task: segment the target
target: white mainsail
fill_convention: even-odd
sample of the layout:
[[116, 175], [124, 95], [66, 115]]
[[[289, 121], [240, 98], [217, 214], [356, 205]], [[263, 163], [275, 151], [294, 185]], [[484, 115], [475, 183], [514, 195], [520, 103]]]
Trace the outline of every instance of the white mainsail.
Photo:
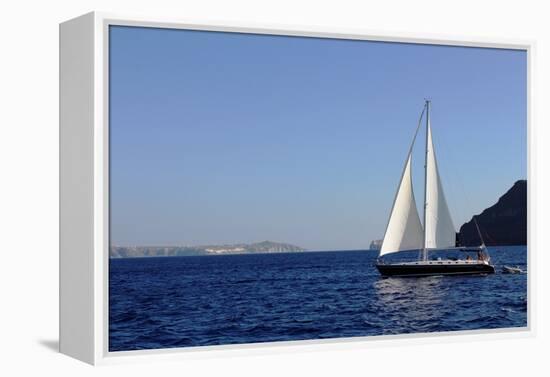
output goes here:
[[438, 170], [435, 152], [432, 137], [430, 120], [428, 114], [427, 125], [426, 176], [425, 225], [425, 235], [424, 248], [429, 249], [436, 248], [440, 249], [443, 248], [454, 247], [456, 235], [455, 230], [448, 206], [446, 202], [440, 177]]
[[412, 158], [412, 150], [424, 112], [422, 112], [418, 127], [412, 142], [392, 209], [381, 248], [379, 256], [391, 253], [407, 250], [424, 249], [424, 258], [426, 258], [426, 249], [441, 249], [455, 246], [455, 230], [448, 206], [445, 198], [437, 164], [432, 136], [428, 101], [425, 108], [426, 114], [426, 141], [424, 227], [420, 221], [413, 191], [411, 162]]
[[387, 254], [404, 250], [420, 249], [423, 245], [423, 230], [418, 213], [413, 191], [411, 166], [412, 152], [412, 146], [406, 161], [406, 162], [399, 187], [395, 198], [390, 217], [380, 251], [380, 256]]

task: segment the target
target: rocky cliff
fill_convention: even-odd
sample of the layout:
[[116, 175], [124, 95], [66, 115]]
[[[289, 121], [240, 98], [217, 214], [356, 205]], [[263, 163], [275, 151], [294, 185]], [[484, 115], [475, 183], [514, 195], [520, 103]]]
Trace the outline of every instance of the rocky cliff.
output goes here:
[[[525, 245], [527, 242], [527, 180], [519, 180], [502, 196], [499, 199], [497, 203], [486, 209], [480, 214], [474, 216], [478, 224], [486, 245]], [[460, 244], [468, 246], [480, 244], [480, 239], [473, 219], [461, 226], [457, 239]]]

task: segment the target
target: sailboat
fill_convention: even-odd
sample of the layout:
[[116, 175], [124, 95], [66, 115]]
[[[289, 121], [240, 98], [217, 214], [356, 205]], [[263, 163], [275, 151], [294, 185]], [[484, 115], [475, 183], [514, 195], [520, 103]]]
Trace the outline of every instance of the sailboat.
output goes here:
[[[432, 136], [430, 117], [431, 102], [426, 100], [411, 144], [407, 156], [378, 257], [376, 267], [383, 276], [416, 276], [470, 274], [489, 274], [495, 272], [495, 268], [490, 262], [490, 258], [474, 216], [474, 221], [480, 237], [480, 245], [475, 247], [456, 247], [456, 233], [448, 206], [445, 197], [441, 180], [438, 169]], [[426, 133], [424, 195], [424, 222], [420, 221], [413, 190], [412, 175], [412, 157], [413, 147], [425, 116]], [[386, 262], [383, 257], [387, 254], [419, 250], [418, 260], [401, 262]], [[430, 255], [437, 251], [452, 249], [464, 252], [464, 258], [444, 259], [440, 258], [430, 258]]]

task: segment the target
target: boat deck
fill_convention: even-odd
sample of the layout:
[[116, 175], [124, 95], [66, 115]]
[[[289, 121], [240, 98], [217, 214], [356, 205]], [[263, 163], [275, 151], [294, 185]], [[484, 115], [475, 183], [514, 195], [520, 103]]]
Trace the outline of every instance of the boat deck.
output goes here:
[[[389, 265], [394, 265], [407, 266], [412, 265], [414, 266], [419, 265], [423, 266], [436, 265], [480, 265], [478, 264], [485, 265], [489, 265], [489, 262], [484, 260], [479, 260], [475, 259], [469, 260], [453, 260], [443, 259], [441, 260], [418, 261], [406, 262], [400, 262], [388, 264]], [[385, 263], [380, 263], [383, 264]]]

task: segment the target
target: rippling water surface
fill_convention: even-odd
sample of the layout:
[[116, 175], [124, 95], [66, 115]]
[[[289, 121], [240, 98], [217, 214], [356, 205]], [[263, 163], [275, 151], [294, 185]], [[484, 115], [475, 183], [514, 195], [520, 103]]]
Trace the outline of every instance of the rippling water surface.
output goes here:
[[417, 278], [381, 278], [373, 264], [377, 254], [369, 251], [349, 251], [276, 254], [117, 259], [110, 260], [110, 284], [109, 347], [110, 351], [329, 338], [460, 330], [523, 327], [527, 325], [527, 274], [501, 274], [503, 264], [526, 268], [526, 246], [489, 248], [491, 257], [497, 268], [497, 274], [484, 276], [441, 276]]

